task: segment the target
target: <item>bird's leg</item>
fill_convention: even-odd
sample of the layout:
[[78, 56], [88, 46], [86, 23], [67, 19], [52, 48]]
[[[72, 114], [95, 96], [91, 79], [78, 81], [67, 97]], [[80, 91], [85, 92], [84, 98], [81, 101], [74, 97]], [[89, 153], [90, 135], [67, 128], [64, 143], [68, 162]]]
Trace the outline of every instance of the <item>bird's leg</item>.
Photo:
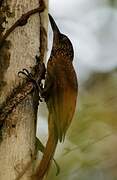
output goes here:
[[[23, 68], [25, 69], [21, 69], [23, 70], [18, 72], [18, 77], [21, 73], [22, 74], [28, 78], [26, 79], [28, 79], [33, 83], [34, 87], [34, 89], [36, 89], [39, 93], [39, 87], [38, 89], [37, 83], [32, 74], [33, 73], [30, 73], [27, 69]], [[39, 100], [42, 101], [40, 97], [39, 96]]]
[[[18, 75], [22, 74], [26, 76], [29, 81], [31, 81], [33, 83], [34, 87], [34, 90], [35, 88], [37, 92], [41, 94], [40, 95], [42, 94], [43, 86], [41, 82], [43, 78], [44, 80], [45, 76], [45, 70], [46, 72], [45, 68], [44, 63], [43, 63], [39, 61], [38, 61], [36, 65], [35, 66], [35, 72], [33, 72], [37, 75], [34, 75], [31, 73], [25, 68], [21, 71], [18, 72]], [[39, 95], [39, 100], [42, 101], [40, 97]], [[36, 58], [37, 60], [37, 57]]]

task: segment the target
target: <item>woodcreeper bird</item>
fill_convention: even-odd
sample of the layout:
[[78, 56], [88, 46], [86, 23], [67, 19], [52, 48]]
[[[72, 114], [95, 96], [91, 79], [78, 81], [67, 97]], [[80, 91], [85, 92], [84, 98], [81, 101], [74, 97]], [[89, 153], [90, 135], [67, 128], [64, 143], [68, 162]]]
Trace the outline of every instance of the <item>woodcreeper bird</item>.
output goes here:
[[43, 178], [46, 173], [47, 172], [52, 160], [59, 139], [60, 142], [64, 140], [66, 132], [72, 121], [75, 110], [78, 91], [78, 84], [76, 74], [73, 66], [73, 62], [74, 52], [72, 44], [68, 37], [60, 32], [54, 20], [50, 14], [49, 13], [49, 18], [53, 32], [53, 44], [50, 57], [47, 64], [47, 70], [44, 89], [42, 91], [41, 95], [45, 100], [49, 112], [48, 123], [48, 127], [49, 135], [42, 159], [35, 175], [37, 176], [39, 180], [43, 179]]

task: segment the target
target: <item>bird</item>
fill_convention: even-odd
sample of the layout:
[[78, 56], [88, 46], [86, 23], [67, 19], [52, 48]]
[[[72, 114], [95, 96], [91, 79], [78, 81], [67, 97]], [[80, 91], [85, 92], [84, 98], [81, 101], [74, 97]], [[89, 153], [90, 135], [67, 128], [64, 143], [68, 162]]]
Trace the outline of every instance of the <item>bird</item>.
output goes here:
[[73, 46], [70, 40], [66, 35], [61, 33], [55, 21], [51, 15], [49, 13], [49, 18], [53, 33], [53, 43], [51, 52], [50, 57], [47, 64], [47, 70], [45, 80], [45, 85], [43, 89], [42, 88], [41, 96], [44, 98], [47, 105], [48, 111], [49, 112], [48, 119], [48, 138], [44, 151], [42, 159], [36, 171], [35, 176], [38, 180], [42, 180], [48, 171], [52, 161], [56, 148], [58, 141], [63, 142], [65, 138], [66, 133], [70, 125], [73, 118], [75, 112], [78, 93], [78, 82], [76, 73], [73, 65], [74, 51]]

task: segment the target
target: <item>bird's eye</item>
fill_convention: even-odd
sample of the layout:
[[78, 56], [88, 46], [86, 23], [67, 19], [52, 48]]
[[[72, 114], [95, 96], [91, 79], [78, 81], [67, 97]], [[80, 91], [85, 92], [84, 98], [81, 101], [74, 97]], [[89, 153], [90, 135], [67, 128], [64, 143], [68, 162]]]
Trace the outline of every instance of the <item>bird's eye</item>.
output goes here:
[[62, 37], [63, 40], [67, 40], [68, 38], [65, 36]]

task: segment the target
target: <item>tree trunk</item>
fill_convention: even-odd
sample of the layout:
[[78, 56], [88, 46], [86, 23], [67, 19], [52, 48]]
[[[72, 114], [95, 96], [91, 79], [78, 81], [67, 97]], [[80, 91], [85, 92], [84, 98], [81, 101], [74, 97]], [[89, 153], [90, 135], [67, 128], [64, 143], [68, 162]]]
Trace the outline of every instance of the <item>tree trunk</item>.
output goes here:
[[[14, 108], [12, 112], [8, 115], [0, 130], [1, 137], [0, 138], [0, 180], [14, 180], [18, 179], [29, 180], [33, 172], [33, 167], [31, 166], [35, 163], [30, 163], [34, 156], [35, 150], [36, 123], [37, 113], [37, 109], [34, 109], [33, 103], [34, 97], [30, 93], [25, 99]], [[23, 82], [23, 79], [18, 77], [17, 73], [24, 68], [28, 69], [30, 72], [30, 67], [33, 67], [35, 64], [35, 55], [39, 55], [40, 39], [40, 24], [43, 25], [47, 30], [47, 13], [45, 10], [40, 16], [39, 13], [30, 16], [26, 25], [21, 27], [17, 27], [8, 37], [5, 42], [3, 47], [0, 50], [0, 104], [2, 104], [9, 95], [19, 84], [19, 83]], [[0, 0], [0, 6], [2, 3], [2, 7], [0, 10], [0, 37], [2, 37], [3, 29], [3, 25], [5, 26], [5, 30], [9, 29], [20, 16], [30, 10], [35, 8], [39, 6], [39, 0], [10, 0], [12, 1], [6, 0]], [[5, 15], [8, 23], [3, 23]], [[24, 173], [22, 172], [28, 167]], [[41, 23], [39, 22], [41, 18]]]

